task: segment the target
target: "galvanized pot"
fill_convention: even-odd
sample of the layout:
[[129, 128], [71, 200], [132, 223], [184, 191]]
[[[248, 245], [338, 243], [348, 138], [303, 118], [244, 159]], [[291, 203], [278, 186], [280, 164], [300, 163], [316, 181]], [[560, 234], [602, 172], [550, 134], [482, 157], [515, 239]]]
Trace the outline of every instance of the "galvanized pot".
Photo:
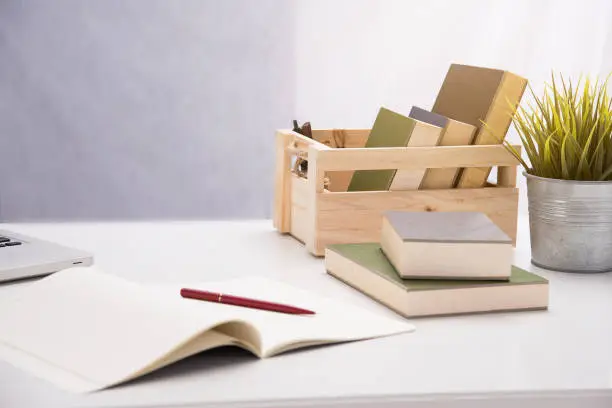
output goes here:
[[543, 178], [523, 173], [527, 180], [527, 190], [529, 211], [532, 263], [543, 268], [568, 272], [590, 273], [612, 271], [612, 181], [573, 181]]

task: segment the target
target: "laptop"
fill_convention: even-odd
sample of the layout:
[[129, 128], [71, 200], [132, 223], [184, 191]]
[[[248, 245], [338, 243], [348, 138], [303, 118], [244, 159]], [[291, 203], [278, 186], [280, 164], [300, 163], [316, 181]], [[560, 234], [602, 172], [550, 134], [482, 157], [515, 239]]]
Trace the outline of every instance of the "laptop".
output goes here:
[[0, 282], [5, 282], [47, 275], [67, 268], [79, 266], [88, 266], [93, 264], [93, 256], [87, 252], [28, 236], [5, 230], [0, 230]]

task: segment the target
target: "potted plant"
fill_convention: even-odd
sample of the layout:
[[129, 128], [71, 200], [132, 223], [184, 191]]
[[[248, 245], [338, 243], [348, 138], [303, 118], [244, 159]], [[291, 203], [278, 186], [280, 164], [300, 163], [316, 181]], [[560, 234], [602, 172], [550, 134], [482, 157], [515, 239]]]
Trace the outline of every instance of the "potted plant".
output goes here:
[[575, 85], [561, 77], [556, 81], [553, 73], [551, 84], [547, 84], [541, 97], [536, 96], [530, 87], [533, 102], [521, 105], [514, 110], [513, 122], [521, 140], [528, 160], [528, 164], [507, 140], [503, 144], [520, 162], [526, 178], [531, 241], [532, 263], [543, 268], [571, 272], [604, 272], [612, 270], [612, 102], [607, 91], [608, 81], [579, 80]]

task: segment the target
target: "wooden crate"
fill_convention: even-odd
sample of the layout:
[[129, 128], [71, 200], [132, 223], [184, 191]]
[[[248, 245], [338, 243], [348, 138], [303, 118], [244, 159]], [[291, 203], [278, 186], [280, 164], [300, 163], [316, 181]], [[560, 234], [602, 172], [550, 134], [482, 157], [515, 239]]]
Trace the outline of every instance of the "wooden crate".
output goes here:
[[[276, 158], [274, 212], [274, 226], [279, 232], [290, 234], [305, 244], [308, 251], [317, 256], [323, 256], [326, 245], [336, 243], [379, 242], [382, 212], [389, 210], [430, 211], [478, 211], [486, 214], [516, 242], [518, 207], [518, 192], [516, 180], [518, 162], [502, 145], [416, 147], [408, 148], [364, 148], [370, 129], [321, 129], [313, 131], [313, 140], [290, 130], [279, 130], [276, 134]], [[487, 184], [484, 188], [466, 189], [354, 192], [346, 192], [353, 170], [449, 168], [482, 167], [497, 167], [497, 184]], [[301, 177], [292, 170], [295, 156], [308, 159], [308, 177]], [[334, 141], [342, 140], [343, 148], [333, 148]]]

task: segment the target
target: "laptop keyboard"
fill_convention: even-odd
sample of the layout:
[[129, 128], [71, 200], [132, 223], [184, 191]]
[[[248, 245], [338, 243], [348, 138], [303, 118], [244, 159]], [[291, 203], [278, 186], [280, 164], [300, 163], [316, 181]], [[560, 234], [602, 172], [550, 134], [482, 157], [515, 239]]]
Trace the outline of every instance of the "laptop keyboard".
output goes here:
[[0, 237], [0, 248], [5, 247], [17, 246], [22, 244], [23, 243], [7, 237], [1, 236]]

